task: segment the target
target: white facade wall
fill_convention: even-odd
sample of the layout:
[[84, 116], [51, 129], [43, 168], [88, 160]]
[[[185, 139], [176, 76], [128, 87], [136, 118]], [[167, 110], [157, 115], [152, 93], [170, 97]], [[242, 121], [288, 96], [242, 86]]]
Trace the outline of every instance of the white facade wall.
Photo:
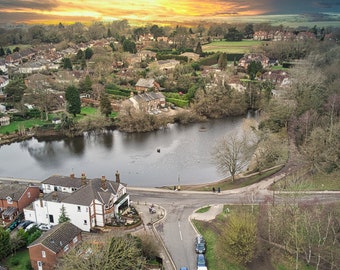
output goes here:
[[72, 192], [76, 191], [76, 189], [72, 187], [67, 187], [57, 186], [49, 184], [42, 184], [43, 193], [50, 193], [55, 191], [55, 190], [68, 193], [74, 193]]
[[36, 214], [34, 210], [30, 209], [25, 209], [24, 207], [23, 212], [24, 212], [24, 216], [25, 220], [28, 220], [38, 223], [36, 218]]
[[84, 231], [90, 231], [91, 227], [90, 213], [89, 209], [90, 210], [89, 206], [79, 205], [69, 204], [60, 204], [59, 214], [60, 216], [60, 213], [61, 205], [64, 205], [66, 214], [70, 219], [70, 222], [79, 228]]
[[[91, 226], [90, 221], [90, 208], [87, 206], [78, 205], [61, 203], [56, 201], [43, 201], [43, 207], [41, 207], [40, 200], [36, 200], [38, 201], [33, 202], [33, 209], [35, 210], [24, 211], [25, 215], [25, 219], [29, 219], [38, 223], [43, 223], [52, 225], [56, 225], [59, 223], [58, 220], [60, 216], [62, 205], [65, 209], [66, 216], [70, 218], [70, 222], [84, 231], [90, 231]], [[50, 219], [51, 215], [53, 218], [53, 223]], [[35, 211], [35, 217], [31, 213]]]
[[96, 225], [99, 226], [105, 226], [104, 207], [102, 203], [97, 200], [95, 200], [94, 204], [94, 208], [96, 219]]

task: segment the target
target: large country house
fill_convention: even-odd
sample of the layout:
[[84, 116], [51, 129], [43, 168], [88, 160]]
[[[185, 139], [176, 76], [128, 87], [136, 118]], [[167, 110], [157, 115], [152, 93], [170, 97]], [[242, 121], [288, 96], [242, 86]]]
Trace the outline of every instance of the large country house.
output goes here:
[[43, 192], [38, 200], [34, 201], [30, 207], [24, 209], [25, 219], [40, 223], [55, 225], [59, 224], [59, 217], [63, 214], [70, 218], [70, 222], [79, 228], [84, 231], [90, 231], [96, 227], [102, 227], [111, 222], [121, 212], [127, 208], [130, 203], [129, 196], [126, 192], [126, 185], [121, 183], [118, 171], [116, 174], [116, 181], [107, 180], [105, 176], [94, 179], [87, 179], [84, 173], [79, 179], [73, 174], [67, 177], [58, 175], [53, 175], [42, 182], [42, 188]]

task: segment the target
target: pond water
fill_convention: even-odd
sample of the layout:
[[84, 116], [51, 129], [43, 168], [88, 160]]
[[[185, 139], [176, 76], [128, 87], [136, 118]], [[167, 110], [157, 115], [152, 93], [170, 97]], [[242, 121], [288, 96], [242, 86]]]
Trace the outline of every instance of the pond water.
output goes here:
[[138, 134], [129, 134], [117, 131], [108, 131], [102, 134], [87, 133], [80, 137], [55, 141], [38, 141], [34, 138], [23, 142], [0, 146], [0, 177], [8, 177], [43, 180], [54, 174], [67, 175], [74, 173], [77, 178], [84, 172], [88, 178], [99, 178], [103, 176], [114, 181], [116, 171], [119, 171], [121, 181], [131, 186], [150, 187], [157, 187], [167, 185], [199, 184], [219, 180], [227, 176], [219, 173], [213, 160], [212, 153], [218, 141], [232, 132], [242, 132], [243, 117], [214, 120], [203, 123], [197, 123], [185, 125], [171, 124], [166, 129], [153, 132]]

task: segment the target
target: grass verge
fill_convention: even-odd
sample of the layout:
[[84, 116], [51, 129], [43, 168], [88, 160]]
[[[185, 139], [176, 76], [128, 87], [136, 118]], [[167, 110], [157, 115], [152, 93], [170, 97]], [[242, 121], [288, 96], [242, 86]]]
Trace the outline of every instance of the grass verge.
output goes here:
[[12, 255], [9, 256], [5, 261], [5, 265], [8, 269], [13, 270], [25, 270], [32, 269], [31, 266], [28, 249], [25, 248], [25, 249], [18, 251]]

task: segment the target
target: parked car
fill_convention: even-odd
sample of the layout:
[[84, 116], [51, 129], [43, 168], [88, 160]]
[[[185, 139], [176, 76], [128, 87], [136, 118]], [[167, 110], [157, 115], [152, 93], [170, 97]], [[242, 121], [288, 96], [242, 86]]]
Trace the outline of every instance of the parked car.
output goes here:
[[12, 231], [20, 224], [21, 220], [17, 219], [13, 221], [7, 229], [7, 231]]
[[29, 231], [30, 229], [37, 226], [38, 224], [34, 222], [30, 224], [25, 228], [25, 232]]
[[199, 236], [196, 236], [195, 243], [195, 249], [196, 253], [201, 254], [205, 253], [206, 251], [206, 243], [204, 239], [201, 235], [197, 235]]
[[180, 267], [180, 270], [190, 270], [186, 267]]
[[209, 269], [205, 266], [200, 266], [202, 267], [198, 267], [197, 270], [207, 270]]
[[26, 227], [32, 223], [34, 222], [32, 221], [26, 220], [22, 222], [18, 225], [18, 229], [23, 228], [21, 229], [26, 229]]
[[198, 269], [200, 267], [206, 267], [206, 262], [204, 254], [197, 254], [197, 265]]
[[39, 229], [43, 231], [47, 231], [51, 229], [52, 227], [53, 226], [49, 224], [45, 224], [43, 223], [39, 225], [38, 228]]

